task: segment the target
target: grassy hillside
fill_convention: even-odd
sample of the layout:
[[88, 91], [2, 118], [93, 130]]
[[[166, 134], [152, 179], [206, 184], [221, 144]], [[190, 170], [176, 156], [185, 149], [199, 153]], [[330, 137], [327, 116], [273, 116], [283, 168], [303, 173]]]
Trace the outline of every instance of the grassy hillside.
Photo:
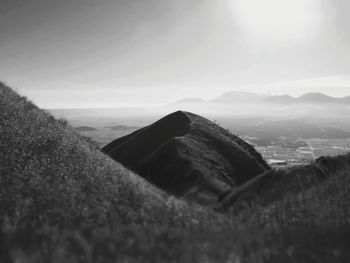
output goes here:
[[[321, 157], [314, 162], [303, 166], [298, 166], [282, 169], [274, 169], [266, 172], [256, 177], [245, 184], [239, 187], [234, 188], [223, 200], [221, 204], [221, 209], [231, 209], [238, 204], [242, 203], [258, 203], [264, 206], [291, 196], [303, 193], [313, 187], [319, 187], [319, 184], [325, 181], [329, 184], [333, 180], [339, 180], [339, 174], [346, 174], [350, 172], [350, 153], [345, 155], [333, 157]], [[332, 177], [338, 177], [335, 179]], [[346, 187], [346, 183], [343, 187]]]
[[[235, 219], [237, 225], [243, 225], [250, 226], [257, 225], [285, 227], [292, 226], [314, 227], [319, 229], [326, 228], [332, 228], [347, 229], [350, 225], [350, 154], [342, 156], [328, 158], [335, 166], [327, 178], [323, 177], [311, 170], [309, 166], [305, 167], [298, 167], [286, 170], [276, 171], [274, 173], [275, 178], [269, 177], [267, 181], [259, 185], [259, 189], [256, 192], [258, 196], [253, 197], [252, 195], [240, 196], [241, 200], [237, 200], [230, 211], [236, 214]], [[249, 209], [243, 209], [249, 205]], [[279, 177], [278, 181], [275, 177]]]
[[0, 85], [0, 143], [1, 147], [0, 158], [0, 221], [9, 220], [13, 226], [53, 224], [68, 226], [78, 225], [87, 226], [101, 226], [123, 224], [152, 224], [189, 225], [217, 220], [218, 216], [211, 216], [210, 212], [189, 206], [182, 202], [168, 196], [106, 156], [90, 142], [81, 136], [63, 120], [57, 120], [53, 117], [3, 85]]
[[316, 164], [284, 170], [273, 170], [261, 181], [252, 181], [244, 191], [249, 190], [247, 195], [240, 194], [226, 214], [222, 215], [189, 205], [167, 195], [105, 156], [87, 139], [82, 137], [64, 121], [57, 120], [5, 86], [0, 86], [0, 262], [153, 262], [260, 262], [348, 262], [350, 257], [349, 245], [350, 241], [350, 154], [321, 161], [326, 169], [326, 173]]
[[19, 262], [148, 262], [243, 262], [251, 263], [260, 262], [306, 262], [347, 262], [350, 257], [348, 246], [350, 241], [349, 212], [350, 202], [349, 198], [350, 184], [349, 173], [340, 172], [316, 187], [312, 187], [295, 195], [287, 196], [281, 200], [267, 206], [255, 204], [242, 210], [236, 215], [229, 215], [232, 224], [199, 229], [178, 227], [150, 226], [133, 226], [127, 225], [115, 227], [107, 227], [90, 229], [49, 227], [33, 228], [18, 228], [14, 229], [4, 223], [0, 240], [0, 259], [4, 262], [10, 262], [15, 259]]

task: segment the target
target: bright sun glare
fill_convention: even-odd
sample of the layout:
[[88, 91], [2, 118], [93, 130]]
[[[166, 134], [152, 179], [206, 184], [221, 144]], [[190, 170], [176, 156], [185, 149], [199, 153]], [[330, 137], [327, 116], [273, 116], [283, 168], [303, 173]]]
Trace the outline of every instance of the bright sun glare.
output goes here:
[[321, 5], [320, 0], [231, 0], [234, 17], [240, 29], [246, 34], [254, 39], [254, 41], [274, 42], [287, 41], [297, 42], [310, 40], [321, 25]]

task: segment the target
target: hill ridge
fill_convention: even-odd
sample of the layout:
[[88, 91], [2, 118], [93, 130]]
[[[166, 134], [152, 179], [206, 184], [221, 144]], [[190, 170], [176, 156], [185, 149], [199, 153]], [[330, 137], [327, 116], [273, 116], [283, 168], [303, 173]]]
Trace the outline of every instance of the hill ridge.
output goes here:
[[133, 173], [104, 154], [63, 120], [58, 120], [45, 111], [39, 109], [25, 98], [20, 96], [4, 85], [0, 83], [0, 121], [1, 125], [0, 140], [1, 149], [0, 160], [0, 185], [7, 186], [0, 189], [0, 223], [7, 218], [15, 225], [20, 224], [30, 225], [57, 224], [68, 226], [78, 224], [89, 226], [145, 223], [149, 224], [180, 225], [207, 224], [200, 218], [207, 218], [209, 222], [213, 212], [194, 206], [189, 205], [168, 195]]
[[179, 196], [188, 196], [187, 193], [197, 191], [197, 196], [192, 196], [196, 198], [204, 193], [211, 200], [209, 203], [217, 202], [219, 196], [231, 188], [246, 181], [263, 172], [269, 168], [258, 152], [250, 145], [217, 125], [198, 115], [184, 111], [176, 111], [164, 117], [152, 124], [124, 137], [117, 139], [103, 148], [104, 152], [169, 193]]

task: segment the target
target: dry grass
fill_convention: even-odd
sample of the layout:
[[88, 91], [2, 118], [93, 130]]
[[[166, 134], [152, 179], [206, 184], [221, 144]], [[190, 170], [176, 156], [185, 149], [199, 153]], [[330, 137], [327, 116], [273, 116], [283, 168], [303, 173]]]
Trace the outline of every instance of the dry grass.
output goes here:
[[57, 120], [49, 114], [39, 109], [24, 98], [19, 96], [10, 89], [1, 84], [0, 89], [0, 121], [1, 125], [0, 142], [1, 147], [0, 160], [0, 221], [9, 220], [13, 226], [52, 224], [57, 225], [90, 227], [123, 224], [157, 224], [189, 226], [209, 221], [209, 217], [221, 221], [219, 216], [211, 216], [212, 212], [196, 207], [192, 207], [174, 198], [170, 197], [106, 156], [97, 148], [80, 135], [63, 120]]
[[272, 171], [273, 184], [263, 184], [259, 189], [260, 198], [249, 204], [242, 201], [239, 213], [232, 211], [224, 216], [196, 207], [192, 207], [165, 194], [102, 154], [94, 145], [82, 137], [63, 120], [57, 120], [4, 86], [0, 84], [0, 219], [1, 223], [0, 246], [0, 262], [198, 262], [308, 262], [347, 262], [350, 256], [348, 245], [350, 241], [350, 198], [349, 155], [336, 158], [329, 172], [331, 177], [323, 180], [309, 167], [302, 167], [281, 171]]

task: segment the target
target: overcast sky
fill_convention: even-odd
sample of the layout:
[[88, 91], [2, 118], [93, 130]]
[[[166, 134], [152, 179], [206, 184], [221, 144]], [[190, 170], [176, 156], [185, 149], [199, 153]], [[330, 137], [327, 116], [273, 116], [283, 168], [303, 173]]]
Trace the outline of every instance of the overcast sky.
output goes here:
[[264, 93], [297, 95], [311, 91], [320, 91], [333, 96], [350, 96], [350, 0], [344, 0], [134, 0], [0, 0], [0, 79], [43, 107], [113, 107], [168, 103], [186, 97], [198, 97], [209, 99], [231, 90], [243, 90]]

